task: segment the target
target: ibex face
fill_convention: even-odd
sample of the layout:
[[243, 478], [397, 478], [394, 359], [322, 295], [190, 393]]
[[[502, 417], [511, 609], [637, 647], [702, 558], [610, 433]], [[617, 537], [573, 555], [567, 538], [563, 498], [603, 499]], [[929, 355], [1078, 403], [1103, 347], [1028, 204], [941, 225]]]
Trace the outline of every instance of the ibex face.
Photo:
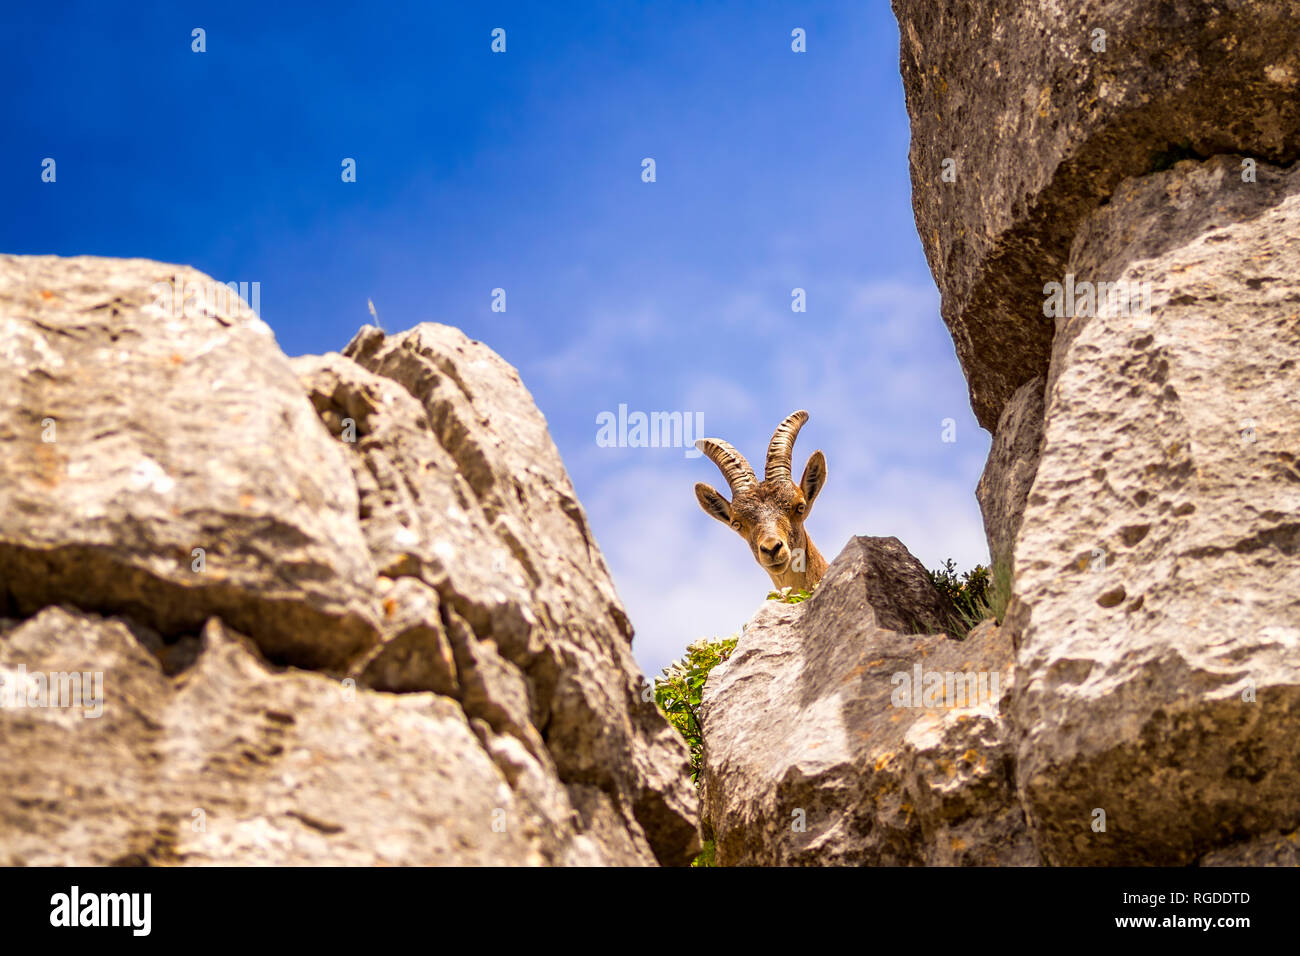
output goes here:
[[785, 419], [774, 434], [768, 448], [764, 480], [760, 483], [748, 461], [727, 442], [717, 439], [701, 439], [695, 444], [720, 468], [733, 494], [730, 503], [716, 489], [702, 482], [695, 485], [696, 496], [705, 512], [728, 524], [746, 539], [755, 558], [778, 588], [789, 586], [811, 590], [824, 574], [827, 565], [802, 526], [827, 477], [826, 461], [820, 449], [810, 456], [799, 485], [792, 481], [791, 462], [794, 440], [809, 414], [799, 410]]

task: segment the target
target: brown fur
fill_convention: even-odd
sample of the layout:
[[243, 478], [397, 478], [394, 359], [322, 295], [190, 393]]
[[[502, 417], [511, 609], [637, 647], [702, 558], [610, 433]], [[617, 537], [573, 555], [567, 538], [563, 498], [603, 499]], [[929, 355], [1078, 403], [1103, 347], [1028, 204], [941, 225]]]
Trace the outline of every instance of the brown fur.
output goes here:
[[[795, 435], [807, 416], [805, 412], [796, 412], [780, 425], [769, 449], [767, 481], [758, 482], [747, 462], [728, 445], [713, 439], [697, 443], [713, 460], [719, 445], [739, 462], [728, 474], [725, 455], [720, 465], [731, 486], [733, 497], [730, 503], [714, 488], [702, 482], [695, 485], [697, 498], [705, 512], [729, 525], [746, 540], [755, 559], [778, 588], [812, 589], [825, 573], [827, 564], [803, 527], [817, 494], [825, 484], [826, 466], [824, 455], [819, 449], [809, 458], [799, 485], [787, 478], [793, 436], [782, 454], [772, 455], [784, 428]], [[803, 553], [802, 570], [795, 570], [799, 551]]]

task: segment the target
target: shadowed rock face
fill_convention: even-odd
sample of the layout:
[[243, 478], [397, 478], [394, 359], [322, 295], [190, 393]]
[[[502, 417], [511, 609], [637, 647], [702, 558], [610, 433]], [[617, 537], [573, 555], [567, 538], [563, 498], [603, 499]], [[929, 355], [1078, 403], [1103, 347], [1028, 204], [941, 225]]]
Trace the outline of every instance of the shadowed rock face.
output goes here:
[[1010, 560], [1026, 503], [1038, 466], [1043, 423], [1045, 379], [1039, 376], [1022, 386], [1003, 410], [985, 468], [976, 489], [992, 559], [995, 563]]
[[211, 282], [195, 271], [141, 260], [0, 256], [0, 676], [14, 688], [20, 672], [103, 674], [103, 716], [85, 719], [67, 708], [0, 708], [0, 855], [6, 862], [610, 864], [685, 864], [698, 846], [686, 746], [646, 699], [630, 650], [631, 630], [543, 419], [510, 366], [454, 329], [426, 324], [398, 337], [366, 327], [343, 354], [286, 360], [266, 327], [240, 302], [157, 303], [157, 282]]
[[[705, 749], [704, 814], [715, 838], [719, 865], [1028, 865], [1038, 862], [1015, 793], [1009, 741], [1000, 711], [1009, 687], [1012, 653], [1008, 639], [990, 620], [961, 642], [937, 632], [954, 610], [934, 589], [921, 566], [896, 539], [857, 537], [838, 555], [812, 599], [797, 605], [767, 602], [747, 624], [731, 657], [710, 673], [702, 707]], [[975, 675], [973, 695], [968, 698], [966, 675]]]
[[[912, 128], [910, 160], [917, 228], [943, 297], [942, 309], [968, 380], [973, 408], [982, 426], [992, 431], [1015, 389], [1048, 369], [1053, 330], [1041, 312], [1043, 284], [1061, 280], [1073, 237], [1084, 219], [1109, 198], [1120, 181], [1165, 167], [1180, 156], [1240, 153], [1277, 163], [1300, 157], [1300, 49], [1294, 42], [1294, 25], [1300, 18], [1298, 1], [1203, 0], [1074, 0], [1068, 4], [1035, 0], [892, 0], [901, 35], [901, 67]], [[942, 180], [944, 159], [955, 159], [956, 182]], [[1105, 30], [1105, 49], [1099, 51], [1096, 30]]]

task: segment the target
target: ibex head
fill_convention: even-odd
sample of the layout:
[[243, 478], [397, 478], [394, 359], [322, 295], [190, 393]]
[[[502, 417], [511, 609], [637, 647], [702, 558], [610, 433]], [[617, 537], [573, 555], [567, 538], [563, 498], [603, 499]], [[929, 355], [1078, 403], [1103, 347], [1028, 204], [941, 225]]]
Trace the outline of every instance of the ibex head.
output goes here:
[[711, 486], [701, 482], [695, 485], [696, 496], [705, 512], [727, 524], [746, 539], [755, 558], [778, 588], [788, 586], [811, 590], [825, 572], [826, 564], [802, 527], [826, 479], [827, 469], [824, 455], [819, 449], [811, 456], [797, 485], [792, 480], [791, 463], [794, 440], [809, 414], [799, 410], [786, 418], [777, 428], [768, 447], [764, 480], [760, 483], [748, 461], [728, 442], [711, 438], [700, 439], [695, 445], [719, 467], [733, 495], [730, 503]]

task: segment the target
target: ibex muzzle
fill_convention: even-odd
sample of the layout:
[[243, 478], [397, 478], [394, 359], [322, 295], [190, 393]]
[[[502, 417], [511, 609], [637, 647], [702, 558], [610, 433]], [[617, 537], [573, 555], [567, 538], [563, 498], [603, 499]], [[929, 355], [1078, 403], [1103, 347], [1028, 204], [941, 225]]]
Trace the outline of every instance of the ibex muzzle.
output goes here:
[[732, 492], [730, 503], [716, 489], [702, 482], [695, 485], [696, 496], [705, 512], [729, 525], [748, 541], [753, 555], [777, 588], [790, 587], [811, 590], [824, 574], [827, 565], [802, 526], [826, 480], [827, 469], [824, 455], [819, 449], [811, 456], [797, 485], [792, 481], [791, 464], [793, 445], [799, 431], [808, 418], [808, 412], [800, 410], [787, 417], [776, 430], [768, 447], [764, 480], [760, 483], [748, 461], [730, 444], [717, 438], [699, 439], [695, 445], [719, 467]]

